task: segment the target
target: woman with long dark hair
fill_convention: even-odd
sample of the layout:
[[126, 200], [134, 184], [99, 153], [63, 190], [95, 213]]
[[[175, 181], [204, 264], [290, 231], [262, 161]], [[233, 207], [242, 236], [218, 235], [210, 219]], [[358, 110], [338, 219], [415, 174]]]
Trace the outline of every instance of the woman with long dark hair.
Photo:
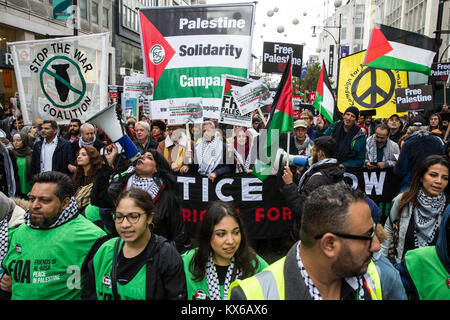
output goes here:
[[247, 278], [263, 270], [268, 265], [249, 245], [242, 219], [239, 214], [229, 202], [214, 201], [209, 206], [198, 227], [197, 234], [197, 242], [198, 248], [188, 251], [182, 255], [185, 273], [189, 300], [226, 300], [229, 286], [234, 280]]
[[450, 164], [443, 156], [437, 155], [431, 155], [424, 159], [416, 170], [412, 178], [410, 187], [393, 199], [391, 211], [389, 216], [385, 224], [385, 228], [388, 235], [386, 240], [382, 243], [381, 250], [383, 254], [389, 258], [391, 262], [398, 263], [403, 259], [406, 252], [413, 249], [430, 245], [434, 245], [437, 239], [439, 231], [439, 226], [445, 209], [449, 201], [449, 191], [448, 182], [450, 170]]
[[136, 188], [132, 188], [122, 192], [118, 197], [116, 209], [112, 215], [119, 237], [113, 238], [102, 244], [89, 264], [89, 273], [84, 294], [84, 299], [113, 300], [159, 300], [163, 299], [186, 300], [186, 286], [182, 260], [178, 252], [165, 238], [153, 233], [155, 210], [152, 197], [146, 191]]
[[92, 146], [86, 145], [79, 149], [76, 155], [76, 169], [73, 176], [73, 180], [76, 191], [74, 196], [77, 201], [80, 211], [84, 212], [85, 207], [90, 204], [90, 195], [92, 187], [95, 177], [97, 173], [103, 165], [103, 161], [99, 153], [96, 148]]
[[[110, 165], [104, 165], [97, 175], [91, 194], [92, 199], [92, 204], [99, 207], [102, 212], [111, 211], [114, 206], [114, 201], [123, 190], [127, 190], [134, 187], [144, 190], [151, 196], [156, 209], [154, 220], [155, 228], [154, 232], [166, 238], [175, 244], [180, 253], [184, 252], [189, 244], [189, 239], [185, 229], [181, 211], [181, 199], [179, 195], [175, 176], [172, 174], [167, 161], [162, 154], [154, 149], [149, 149], [143, 153], [137, 161], [135, 165], [130, 166], [125, 172], [114, 172]], [[108, 163], [113, 163], [117, 153], [117, 147], [113, 144], [113, 152], [107, 156]], [[100, 214], [103, 220], [111, 216]], [[111, 226], [111, 221], [104, 221], [106, 226]]]

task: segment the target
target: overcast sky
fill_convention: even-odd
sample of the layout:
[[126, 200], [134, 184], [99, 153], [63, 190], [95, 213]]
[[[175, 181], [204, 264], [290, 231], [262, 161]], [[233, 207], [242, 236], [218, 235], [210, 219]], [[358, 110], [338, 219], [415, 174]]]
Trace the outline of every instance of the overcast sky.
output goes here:
[[[263, 45], [263, 41], [276, 42], [280, 42], [296, 44], [300, 44], [305, 43], [303, 54], [303, 61], [306, 61], [310, 55], [317, 55], [315, 50], [318, 46], [318, 37], [311, 37], [313, 25], [323, 25], [322, 22], [325, 16], [331, 15], [334, 10], [333, 0], [258, 0], [256, 5], [255, 20], [252, 49], [252, 53], [259, 57], [262, 55]], [[241, 3], [247, 1], [239, 0], [206, 0], [206, 4]], [[267, 16], [267, 12], [274, 9], [276, 6], [279, 10], [271, 17]], [[280, 33], [276, 31], [279, 26], [284, 27], [284, 32]], [[300, 21], [296, 26], [292, 22], [296, 18]], [[320, 31], [315, 33], [319, 35]]]

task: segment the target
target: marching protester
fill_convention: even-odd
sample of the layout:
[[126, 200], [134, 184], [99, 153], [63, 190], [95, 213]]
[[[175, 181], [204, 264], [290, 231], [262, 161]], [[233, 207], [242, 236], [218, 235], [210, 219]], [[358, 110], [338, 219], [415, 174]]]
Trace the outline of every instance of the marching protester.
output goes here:
[[75, 192], [74, 197], [77, 201], [80, 212], [84, 214], [84, 210], [90, 203], [90, 199], [93, 183], [97, 173], [103, 165], [103, 161], [97, 149], [90, 145], [83, 145], [78, 151], [76, 158], [76, 169], [73, 176], [73, 180], [75, 188]]
[[11, 228], [17, 227], [24, 222], [25, 209], [20, 206], [16, 204], [17, 199], [13, 199], [9, 198], [2, 192], [0, 192], [0, 300], [9, 300], [11, 297], [11, 276], [7, 275], [1, 265], [3, 260], [7, 253], [9, 246], [8, 238], [9, 234], [8, 230]]
[[236, 165], [235, 173], [245, 173], [249, 174], [252, 173], [252, 168], [254, 161], [252, 157], [252, 150], [253, 146], [252, 141], [252, 137], [250, 133], [246, 128], [241, 127], [236, 130], [235, 135], [232, 144], [230, 144]]
[[[20, 178], [18, 174], [17, 164], [13, 150], [9, 149], [0, 141], [0, 191], [10, 197], [14, 196], [19, 192], [20, 188]], [[5, 133], [0, 128], [0, 137], [5, 136]]]
[[343, 117], [343, 120], [333, 123], [328, 129], [324, 130], [324, 123], [319, 116], [317, 120], [316, 138], [325, 135], [329, 135], [334, 138], [338, 145], [338, 150], [336, 157], [339, 163], [345, 167], [363, 167], [365, 159], [366, 149], [366, 138], [361, 128], [356, 123], [356, 121], [359, 117], [359, 110], [355, 107], [350, 107], [345, 110]]
[[302, 120], [306, 122], [307, 126], [307, 134], [310, 139], [313, 140], [315, 139], [315, 132], [314, 117], [313, 113], [310, 110], [306, 109], [305, 110], [304, 109], [300, 115], [299, 121], [300, 120]]
[[20, 179], [20, 190], [16, 190], [19, 197], [23, 198], [27, 197], [28, 192], [31, 190], [30, 179], [31, 181], [31, 168], [32, 150], [30, 146], [28, 141], [29, 137], [26, 133], [21, 132], [13, 135], [12, 139], [12, 143], [14, 147], [12, 150], [15, 156], [17, 165], [17, 173]]
[[389, 139], [388, 135], [389, 133], [389, 128], [384, 125], [378, 125], [375, 129], [375, 133], [368, 138], [366, 148], [366, 159], [365, 164], [368, 169], [384, 169], [390, 167], [394, 167], [396, 163], [400, 153], [399, 147], [396, 143]]
[[186, 300], [186, 283], [182, 260], [176, 249], [164, 238], [154, 233], [154, 222], [155, 210], [152, 197], [146, 191], [136, 188], [132, 188], [122, 192], [117, 199], [117, 205], [113, 214], [116, 229], [120, 237], [113, 238], [104, 243], [98, 250], [89, 264], [89, 273], [83, 295], [83, 299], [102, 300]]
[[426, 120], [421, 116], [419, 115], [411, 119], [408, 131], [411, 130], [412, 135], [405, 140], [400, 152], [398, 160], [394, 167], [394, 174], [401, 178], [401, 191], [405, 191], [410, 186], [411, 178], [422, 161], [425, 158], [430, 155], [443, 155], [443, 143], [438, 137], [431, 135], [427, 129]]
[[136, 140], [135, 144], [139, 152], [142, 154], [146, 151], [150, 149], [157, 149], [158, 145], [158, 142], [154, 139], [152, 134], [151, 133], [150, 125], [145, 121], [138, 121], [135, 125], [135, 130], [134, 128]]
[[[186, 247], [189, 246], [189, 240], [185, 228], [181, 213], [181, 202], [176, 183], [175, 177], [170, 169], [167, 161], [162, 154], [152, 148], [141, 155], [136, 164], [129, 167], [125, 172], [115, 171], [110, 165], [114, 160], [118, 154], [117, 147], [113, 144], [112, 152], [108, 155], [107, 160], [98, 172], [93, 185], [91, 195], [91, 204], [100, 208], [104, 213], [101, 219], [106, 219], [105, 224], [111, 226], [111, 213], [114, 207], [114, 201], [123, 190], [127, 190], [134, 187], [144, 190], [149, 193], [155, 205], [155, 215], [153, 221], [155, 225], [154, 233], [164, 237], [173, 243], [180, 252], [184, 252]], [[109, 228], [114, 234], [114, 224]]]
[[298, 240], [303, 203], [311, 192], [320, 186], [339, 183], [343, 185], [343, 181], [345, 169], [341, 167], [335, 158], [337, 150], [337, 143], [331, 136], [323, 136], [315, 139], [312, 151], [312, 165], [305, 171], [301, 177], [298, 185], [294, 185], [293, 175], [289, 167], [285, 167], [282, 177], [284, 184], [280, 189], [290, 207], [294, 215], [293, 230], [293, 235], [294, 239]]
[[213, 182], [218, 177], [227, 173], [233, 172], [232, 165], [226, 164], [226, 158], [227, 154], [226, 149], [226, 144], [219, 137], [215, 129], [215, 124], [211, 121], [205, 121], [202, 126], [202, 137], [199, 143], [195, 147], [195, 156], [197, 160], [198, 166], [197, 172], [206, 177]]
[[[183, 174], [188, 172], [192, 163], [192, 150], [194, 150], [194, 142], [188, 138], [181, 125], [169, 125], [167, 128], [167, 135], [164, 140], [161, 141], [158, 146], [157, 151], [161, 153], [168, 162], [170, 167], [172, 171], [181, 173]], [[188, 152], [190, 149], [190, 153]]]
[[73, 152], [72, 145], [66, 140], [58, 136], [57, 135], [58, 126], [55, 120], [45, 120], [42, 124], [41, 134], [42, 140], [35, 143], [33, 148], [31, 166], [31, 174], [33, 175], [44, 172], [51, 171], [57, 171], [70, 176], [69, 164], [73, 163]]
[[403, 259], [407, 251], [417, 248], [431, 245], [435, 243], [439, 232], [439, 226], [445, 209], [449, 202], [449, 192], [448, 183], [450, 168], [450, 164], [444, 157], [437, 155], [431, 155], [423, 160], [415, 172], [412, 178], [410, 187], [393, 199], [390, 213], [385, 223], [385, 228], [387, 232], [387, 238], [382, 244], [382, 251], [383, 255], [387, 256], [391, 262], [398, 263]]
[[406, 289], [408, 296], [411, 300], [449, 300], [449, 284], [450, 262], [450, 206], [445, 211], [441, 222], [439, 235], [435, 245], [428, 246], [411, 250], [407, 252], [403, 260], [395, 266], [400, 272], [404, 287]]
[[294, 142], [295, 154], [302, 155], [310, 155], [311, 153], [311, 148], [313, 144], [313, 140], [311, 139], [307, 133], [308, 127], [308, 123], [304, 120], [296, 120], [294, 123], [294, 131], [295, 137]]
[[99, 151], [104, 147], [107, 145], [104, 142], [97, 139], [96, 129], [93, 124], [87, 123], [85, 123], [81, 125], [80, 130], [80, 135], [79, 139], [72, 142], [72, 145], [74, 156], [77, 154], [79, 149], [84, 146], [92, 146]]
[[397, 114], [393, 114], [388, 118], [387, 125], [389, 129], [389, 138], [394, 142], [398, 143], [399, 139], [405, 134], [407, 129], [405, 128], [404, 127], [402, 122], [400, 118]]
[[371, 217], [370, 209], [366, 201], [366, 196], [361, 191], [336, 185], [326, 185], [318, 188], [312, 192], [305, 202], [300, 233], [300, 240], [293, 245], [286, 256], [272, 264], [256, 275], [244, 280], [237, 280], [230, 285], [230, 300], [382, 300], [380, 277], [378, 270], [371, 260], [372, 254], [380, 249], [380, 244], [375, 232], [375, 225]]
[[166, 125], [164, 121], [160, 120], [152, 120], [151, 125], [151, 132], [154, 139], [155, 140], [159, 143], [165, 139]]
[[198, 247], [186, 252], [182, 255], [187, 286], [187, 299], [192, 300], [227, 300], [230, 284], [237, 279], [244, 279], [257, 273], [264, 269], [268, 265], [249, 245], [242, 218], [232, 204], [214, 200], [208, 207], [198, 227], [196, 241]]
[[80, 129], [82, 124], [80, 120], [78, 119], [71, 119], [69, 123], [69, 127], [68, 134], [63, 137], [71, 143], [72, 143], [80, 138]]
[[86, 273], [85, 262], [91, 251], [106, 233], [80, 215], [76, 201], [73, 197], [74, 186], [68, 175], [59, 172], [51, 171], [41, 173], [35, 176], [30, 194], [29, 210], [25, 214], [23, 223], [9, 235], [9, 248], [2, 262], [2, 267], [11, 279], [12, 300], [67, 300], [80, 299]]

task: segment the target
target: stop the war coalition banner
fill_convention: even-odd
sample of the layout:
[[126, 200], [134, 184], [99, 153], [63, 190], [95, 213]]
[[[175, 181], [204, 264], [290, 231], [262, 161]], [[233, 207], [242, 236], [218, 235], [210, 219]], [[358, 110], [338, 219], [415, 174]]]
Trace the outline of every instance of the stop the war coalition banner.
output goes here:
[[[194, 237], [196, 227], [203, 217], [210, 202], [216, 200], [228, 202], [232, 201], [242, 217], [249, 237], [253, 239], [264, 239], [281, 237], [288, 235], [292, 225], [294, 213], [289, 206], [279, 188], [279, 179], [275, 176], [270, 176], [262, 181], [252, 175], [240, 174], [220, 177], [213, 183], [206, 177], [197, 174], [177, 175], [182, 201], [182, 215], [187, 227], [189, 235]], [[400, 191], [400, 180], [393, 174], [392, 169], [371, 171], [355, 168], [346, 171], [344, 181], [353, 188], [358, 188], [364, 192], [379, 205], [383, 215], [382, 222], [384, 222], [392, 200]]]
[[35, 118], [54, 120], [60, 123], [67, 123], [74, 118], [80, 119], [82, 122], [99, 111], [107, 105], [108, 91], [107, 83], [108, 67], [108, 55], [107, 48], [109, 33], [102, 33], [82, 36], [8, 43], [13, 58], [18, 87], [22, 113], [25, 123], [30, 123]]
[[222, 93], [224, 82], [223, 74], [247, 77], [250, 64], [252, 35], [253, 29], [254, 3], [243, 3], [230, 5], [186, 6], [141, 8], [139, 12], [142, 52], [146, 77], [154, 78], [155, 90], [151, 107], [151, 119], [168, 119], [168, 105], [182, 109], [191, 103], [198, 104], [198, 98], [202, 98], [203, 117], [218, 118], [222, 102]]

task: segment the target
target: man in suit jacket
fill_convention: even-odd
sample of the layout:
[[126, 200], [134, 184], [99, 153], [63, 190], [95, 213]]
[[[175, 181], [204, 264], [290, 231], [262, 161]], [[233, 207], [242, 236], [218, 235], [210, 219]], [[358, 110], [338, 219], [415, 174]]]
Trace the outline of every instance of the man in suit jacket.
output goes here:
[[41, 141], [35, 143], [33, 149], [31, 167], [31, 174], [33, 175], [41, 172], [50, 171], [58, 171], [66, 174], [70, 176], [71, 174], [69, 170], [68, 165], [73, 162], [73, 154], [72, 145], [66, 140], [56, 135], [58, 128], [56, 121], [52, 120], [43, 121], [41, 133], [42, 139]]

